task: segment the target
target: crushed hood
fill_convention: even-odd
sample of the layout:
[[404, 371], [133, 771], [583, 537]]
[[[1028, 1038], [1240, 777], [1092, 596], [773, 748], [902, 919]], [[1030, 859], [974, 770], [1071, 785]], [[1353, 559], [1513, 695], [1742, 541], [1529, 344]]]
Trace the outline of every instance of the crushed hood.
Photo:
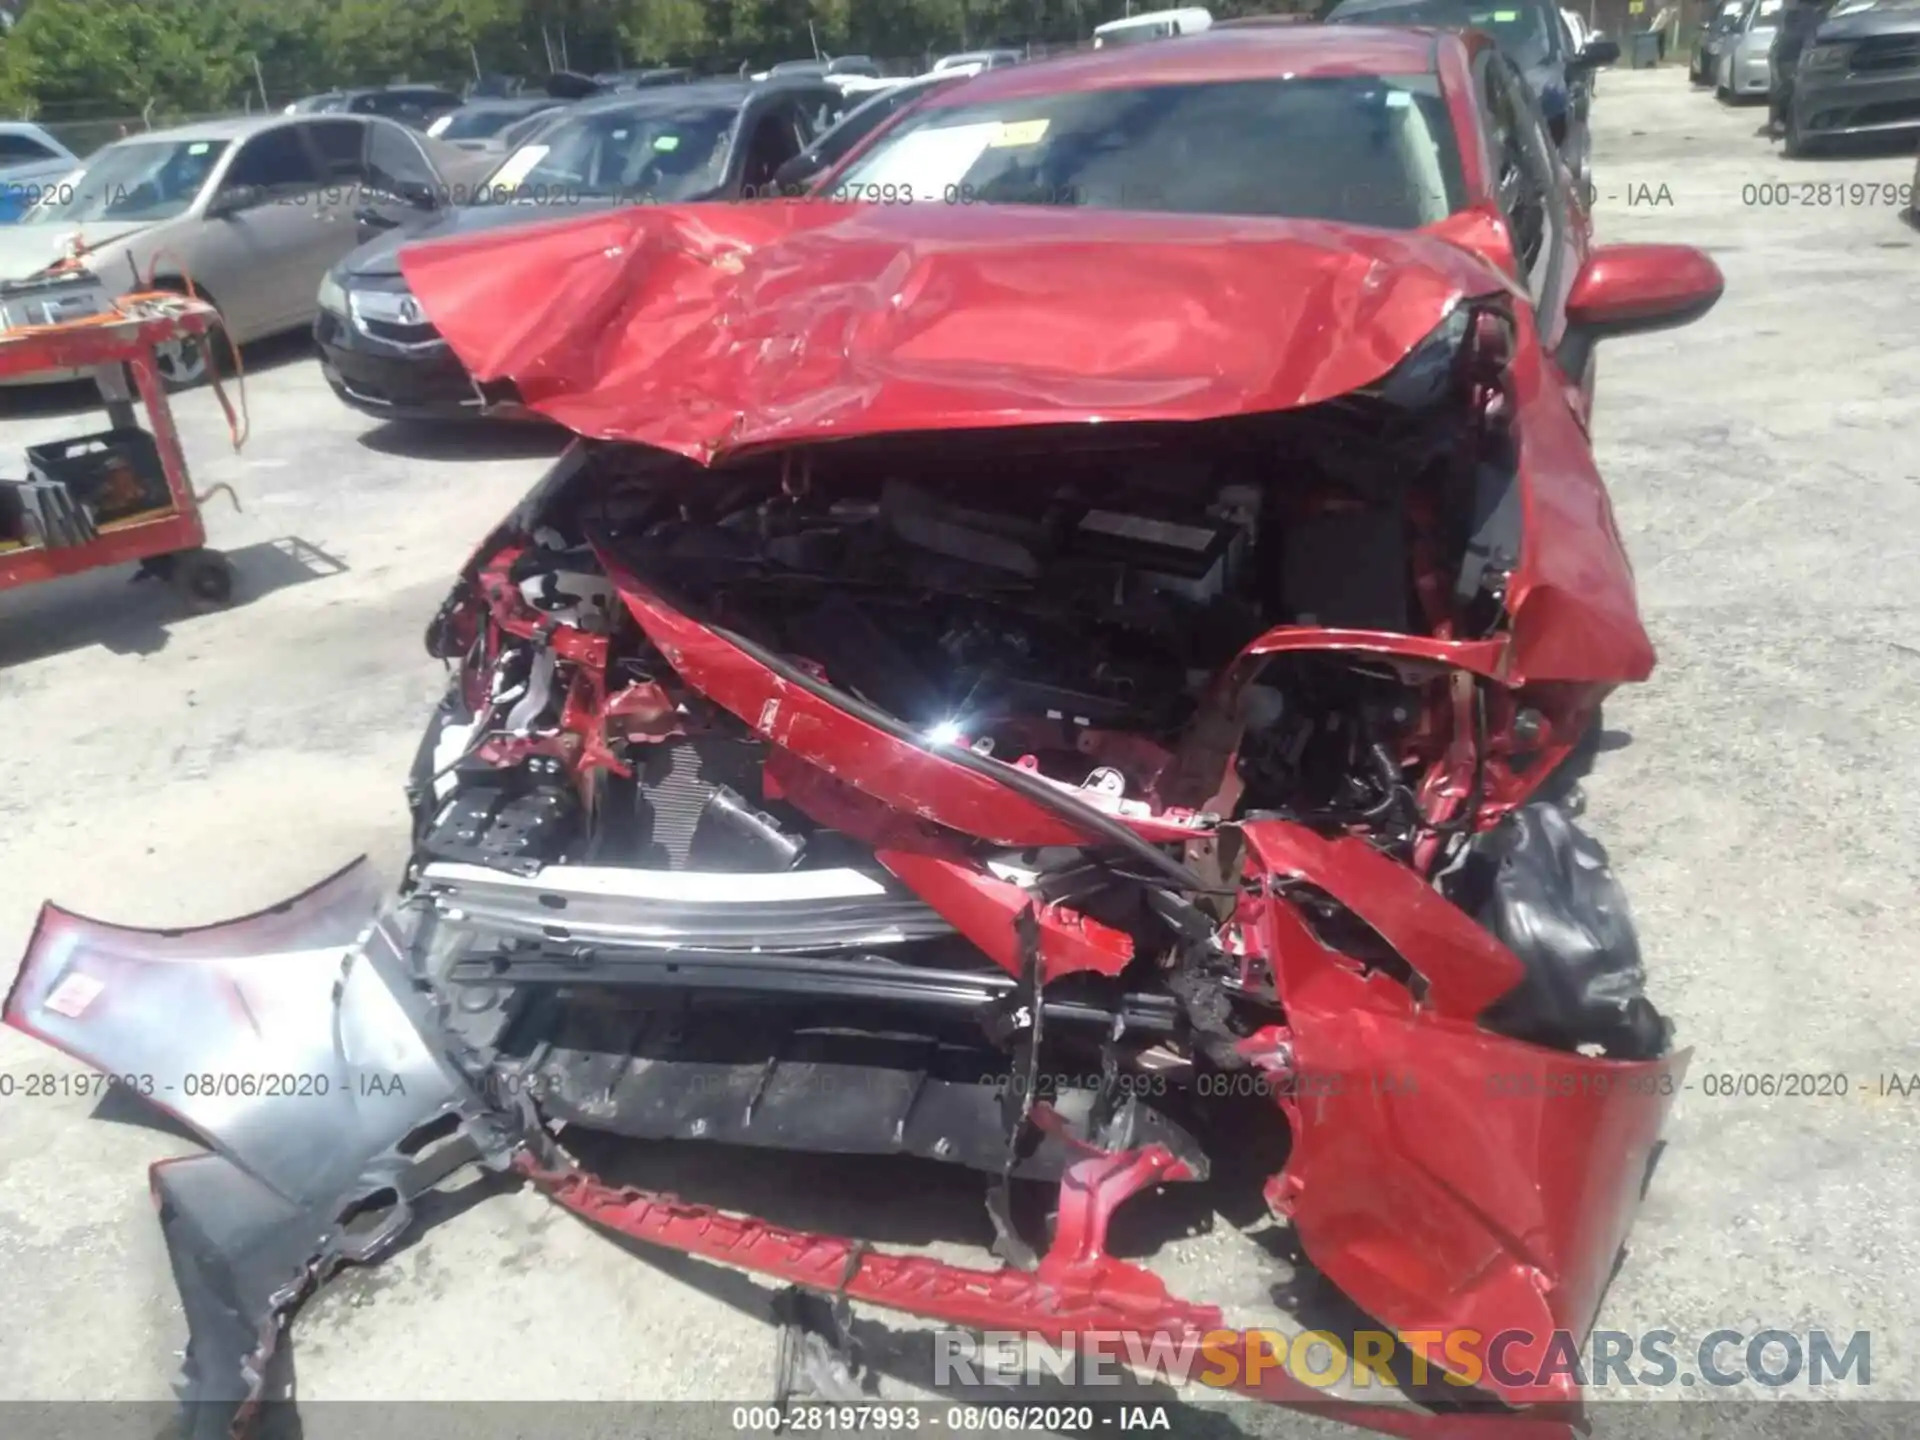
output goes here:
[[1436, 238], [1316, 222], [940, 204], [868, 205], [804, 202], [633, 208], [563, 224], [406, 247], [399, 267], [437, 329], [479, 381], [512, 381], [529, 408], [588, 437], [650, 444], [710, 464], [741, 450], [878, 433], [1143, 420], [1192, 421], [1310, 406], [1381, 379], [1465, 297], [1501, 289], [1506, 282], [1486, 263]]

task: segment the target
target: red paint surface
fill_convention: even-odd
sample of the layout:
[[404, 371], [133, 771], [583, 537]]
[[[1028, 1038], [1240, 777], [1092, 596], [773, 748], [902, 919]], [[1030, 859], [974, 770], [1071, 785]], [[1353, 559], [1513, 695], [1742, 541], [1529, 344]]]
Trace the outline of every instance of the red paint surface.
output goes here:
[[1376, 381], [1432, 331], [1461, 297], [1500, 289], [1501, 279], [1482, 262], [1439, 240], [1315, 222], [961, 205], [866, 206], [808, 202], [631, 208], [585, 219], [408, 247], [400, 258], [408, 282], [460, 360], [483, 382], [510, 378], [531, 408], [586, 436], [642, 442], [710, 463], [742, 450], [879, 433], [1138, 420], [1198, 420], [1308, 406]]
[[[1502, 1352], [1508, 1373], [1539, 1370], [1557, 1329], [1584, 1336], [1632, 1219], [1660, 1129], [1681, 1085], [1690, 1051], [1647, 1063], [1585, 1058], [1488, 1034], [1440, 1002], [1418, 1007], [1405, 987], [1383, 974], [1362, 976], [1350, 962], [1321, 945], [1290, 905], [1260, 898], [1243, 902], [1237, 916], [1248, 949], [1269, 960], [1288, 1026], [1251, 1038], [1243, 1048], [1251, 1056], [1291, 1054], [1269, 1066], [1313, 1078], [1281, 1101], [1294, 1137], [1288, 1165], [1269, 1187], [1269, 1200], [1291, 1218], [1310, 1260], [1361, 1307], [1446, 1370], [1441, 1334], [1475, 1330], [1474, 1355], [1505, 1331], [1525, 1337]], [[1297, 828], [1279, 821], [1247, 824], [1250, 875], [1304, 870], [1388, 938], [1418, 940], [1406, 927], [1421, 880], [1405, 869], [1373, 877], [1371, 894], [1347, 888], [1351, 864], [1306, 866]], [[1570, 1375], [1513, 1387], [1488, 1375], [1480, 1383], [1514, 1403], [1569, 1402], [1579, 1393]], [[1492, 947], [1518, 972], [1518, 962], [1489, 936], [1472, 941], [1461, 931], [1450, 963], [1466, 964], [1465, 950]], [[1404, 951], [1416, 969], [1431, 966], [1451, 948], [1444, 943]]]

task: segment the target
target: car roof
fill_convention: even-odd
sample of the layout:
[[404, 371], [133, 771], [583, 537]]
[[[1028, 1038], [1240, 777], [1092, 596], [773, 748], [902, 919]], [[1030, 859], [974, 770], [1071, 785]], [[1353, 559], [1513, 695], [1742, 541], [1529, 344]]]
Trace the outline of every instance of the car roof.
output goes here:
[[263, 131], [289, 125], [310, 123], [321, 119], [362, 121], [379, 117], [317, 114], [304, 112], [292, 114], [244, 115], [207, 120], [160, 130], [132, 134], [112, 143], [154, 141], [242, 140]]
[[706, 107], [744, 107], [762, 95], [798, 91], [834, 92], [834, 88], [820, 76], [782, 76], [759, 82], [748, 80], [712, 80], [601, 93], [567, 106], [569, 114], [595, 114], [613, 111], [681, 110]]
[[1144, 85], [1220, 82], [1294, 76], [1436, 73], [1441, 32], [1414, 27], [1304, 25], [1221, 29], [1135, 46], [1121, 46], [983, 71], [951, 95], [937, 95], [924, 102], [933, 109], [1045, 94]]
[[459, 110], [468, 112], [525, 110], [530, 112], [538, 109], [563, 106], [570, 102], [543, 94], [524, 94], [504, 97], [477, 97], [464, 102]]
[[[1349, 17], [1362, 18], [1376, 11], [1430, 10], [1438, 16], [1468, 11], [1475, 8], [1475, 0], [1340, 0], [1325, 18], [1331, 21], [1337, 17], [1340, 23], [1348, 23]], [[1531, 9], [1552, 14], [1559, 12], [1558, 0], [1499, 0], [1502, 6], [1513, 9]]]

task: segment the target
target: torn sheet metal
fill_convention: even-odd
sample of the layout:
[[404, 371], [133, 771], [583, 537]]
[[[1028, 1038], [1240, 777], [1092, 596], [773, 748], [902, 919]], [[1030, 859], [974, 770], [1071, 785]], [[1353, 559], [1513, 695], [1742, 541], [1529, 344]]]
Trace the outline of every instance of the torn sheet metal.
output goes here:
[[752, 448], [883, 433], [1136, 420], [1200, 420], [1305, 407], [1375, 382], [1424, 339], [1463, 298], [1505, 288], [1487, 264], [1435, 238], [1308, 221], [935, 204], [890, 206], [805, 203], [632, 207], [570, 223], [411, 246], [399, 258], [407, 282], [457, 357], [483, 383], [510, 379], [529, 408], [587, 437], [637, 441], [709, 463]]

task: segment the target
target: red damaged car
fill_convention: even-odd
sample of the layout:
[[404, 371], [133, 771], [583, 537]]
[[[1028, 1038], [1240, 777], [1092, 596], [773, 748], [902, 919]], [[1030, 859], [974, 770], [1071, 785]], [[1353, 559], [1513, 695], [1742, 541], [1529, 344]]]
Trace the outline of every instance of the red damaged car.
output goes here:
[[[1129, 1196], [1273, 1152], [1256, 1183], [1325, 1277], [1443, 1370], [1471, 1357], [1443, 1337], [1519, 1335], [1479, 1385], [1512, 1407], [1578, 1399], [1569, 1378], [1527, 1380], [1556, 1334], [1588, 1330], [1686, 1061], [1651, 1002], [1621, 891], [1555, 783], [1613, 686], [1647, 678], [1654, 658], [1586, 426], [1595, 343], [1698, 318], [1721, 293], [1714, 264], [1686, 247], [1589, 247], [1586, 221], [1521, 79], [1482, 36], [1345, 28], [1230, 32], [995, 71], [934, 97], [879, 134], [813, 201], [633, 209], [405, 251], [407, 281], [465, 366], [583, 437], [475, 554], [427, 635], [456, 673], [413, 767], [414, 861], [394, 897], [357, 865], [263, 915], [191, 932], [132, 932], [46, 908], [5, 1018], [112, 1073], [183, 1077], [155, 1097], [206, 1138], [210, 1154], [155, 1167], [154, 1187], [192, 1327], [189, 1395], [243, 1406], [271, 1394], [280, 1325], [312, 1284], [395, 1243], [421, 1190], [464, 1162], [517, 1171], [598, 1224], [834, 1296], [1000, 1330], [1206, 1335], [1222, 1311], [1106, 1251], [1107, 1220]], [[596, 1135], [926, 1157], [977, 1172], [1004, 1267], [973, 1270], [608, 1184], [580, 1162]], [[1349, 1418], [1399, 1432], [1446, 1418], [1349, 1404]], [[1251, 1389], [1285, 1402], [1320, 1398], [1273, 1368]]]

